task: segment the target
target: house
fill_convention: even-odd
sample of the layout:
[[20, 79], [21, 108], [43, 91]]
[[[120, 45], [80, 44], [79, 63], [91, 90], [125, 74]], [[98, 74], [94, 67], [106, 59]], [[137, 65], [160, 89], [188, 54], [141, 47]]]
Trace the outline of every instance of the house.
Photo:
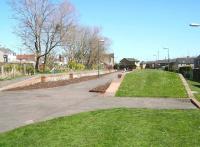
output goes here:
[[170, 70], [179, 70], [180, 67], [190, 66], [193, 70], [194, 68], [195, 58], [193, 57], [191, 57], [187, 56], [189, 57], [178, 58], [170, 60]]
[[155, 66], [156, 68], [160, 68], [164, 69], [166, 66], [167, 68], [170, 62], [170, 60], [166, 59], [163, 60], [159, 60], [155, 62]]
[[16, 53], [13, 51], [7, 48], [0, 48], [0, 63], [9, 63], [16, 62]]
[[145, 69], [154, 69], [155, 67], [156, 62], [155, 64], [155, 62], [157, 61], [148, 61], [143, 63], [145, 63]]
[[120, 69], [124, 69], [124, 68], [128, 70], [132, 70], [138, 68], [140, 68], [140, 61], [136, 59], [132, 58], [123, 58], [120, 62], [119, 66], [120, 64]]
[[147, 65], [146, 62], [142, 61], [141, 63], [140, 61], [140, 67], [141, 69], [145, 69]]
[[200, 55], [194, 59], [194, 68], [199, 69], [200, 69]]
[[101, 61], [105, 68], [109, 69], [113, 69], [114, 67], [114, 53], [110, 54], [104, 54], [101, 60]]
[[36, 60], [36, 56], [33, 54], [24, 54], [22, 55], [17, 55], [16, 57], [18, 61], [18, 62], [23, 63], [33, 63], [34, 64]]
[[54, 63], [58, 64], [60, 66], [67, 65], [67, 58], [61, 55], [60, 55], [55, 59], [53, 60], [55, 60]]

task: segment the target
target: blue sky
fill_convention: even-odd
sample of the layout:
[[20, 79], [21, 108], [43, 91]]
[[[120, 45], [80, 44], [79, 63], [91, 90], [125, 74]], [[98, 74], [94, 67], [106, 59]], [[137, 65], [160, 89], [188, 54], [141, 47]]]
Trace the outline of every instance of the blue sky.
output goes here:
[[[116, 59], [119, 60], [124, 57], [133, 57], [142, 60], [151, 60], [155, 59], [154, 54], [157, 54], [157, 51], [160, 50], [160, 59], [164, 59], [167, 55], [167, 51], [162, 49], [166, 47], [170, 48], [170, 57], [195, 56], [200, 54], [200, 28], [193, 28], [189, 27], [189, 23], [194, 22], [200, 22], [200, 1], [196, 0], [125, 0], [71, 0], [72, 4], [74, 4], [79, 14], [79, 22], [84, 25], [94, 26], [98, 26], [102, 27], [104, 35], [112, 39], [111, 51], [115, 51]], [[11, 11], [5, 0], [0, 0], [0, 11], [1, 9], [0, 18], [1, 21], [0, 26], [0, 44], [16, 50], [20, 47], [19, 39], [12, 33], [15, 22], [11, 19]]]

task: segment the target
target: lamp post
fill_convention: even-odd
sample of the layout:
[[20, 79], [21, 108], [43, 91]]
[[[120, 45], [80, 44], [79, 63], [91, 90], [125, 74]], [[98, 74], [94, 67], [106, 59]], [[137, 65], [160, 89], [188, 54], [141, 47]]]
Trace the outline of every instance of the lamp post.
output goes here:
[[169, 66], [170, 62], [169, 64], [170, 60], [169, 49], [170, 48], [164, 48], [162, 49], [167, 50], [168, 54], [168, 72], [169, 70]]
[[155, 57], [155, 61], [154, 68], [156, 68], [157, 57], [158, 56], [154, 54], [153, 56]]
[[102, 40], [98, 40], [98, 79], [100, 76], [100, 43], [104, 43], [106, 41]]

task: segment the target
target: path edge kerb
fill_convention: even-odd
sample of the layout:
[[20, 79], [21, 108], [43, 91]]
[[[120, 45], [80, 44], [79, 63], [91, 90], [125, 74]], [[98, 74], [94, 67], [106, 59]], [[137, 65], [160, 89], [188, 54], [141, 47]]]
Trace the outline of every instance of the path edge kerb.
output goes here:
[[196, 107], [200, 109], [200, 102], [197, 101], [189, 86], [186, 80], [183, 76], [182, 74], [179, 74], [180, 79], [181, 79], [184, 86], [187, 92], [188, 96], [190, 100]]
[[124, 73], [126, 72], [122, 73], [124, 72], [120, 73], [122, 75], [121, 78], [118, 78], [112, 81], [110, 85], [107, 89], [104, 95], [105, 97], [108, 96], [115, 97], [115, 95], [121, 84], [124, 79], [125, 75], [129, 72]]
[[[0, 92], [8, 90], [14, 88], [28, 86], [36, 84], [41, 82], [43, 76], [44, 77], [46, 78], [46, 82], [51, 81], [68, 80], [69, 78], [69, 73], [63, 73], [65, 74], [60, 74], [44, 75], [37, 75], [33, 77], [19, 82], [13, 83], [9, 85], [5, 86], [1, 88], [0, 87]], [[95, 71], [88, 71], [90, 72], [85, 72], [81, 73], [77, 72], [73, 73], [74, 75], [74, 77], [78, 78], [86, 76], [96, 76], [97, 74], [97, 72]], [[106, 71], [101, 71], [100, 74], [101, 75], [117, 72], [114, 70], [104, 70]]]

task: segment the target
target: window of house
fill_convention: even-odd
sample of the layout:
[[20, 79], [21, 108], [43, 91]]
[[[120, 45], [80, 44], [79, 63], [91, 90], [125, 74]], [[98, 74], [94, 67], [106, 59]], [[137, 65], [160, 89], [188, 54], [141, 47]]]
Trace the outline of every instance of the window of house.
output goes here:
[[8, 55], [4, 55], [4, 62], [8, 62]]

